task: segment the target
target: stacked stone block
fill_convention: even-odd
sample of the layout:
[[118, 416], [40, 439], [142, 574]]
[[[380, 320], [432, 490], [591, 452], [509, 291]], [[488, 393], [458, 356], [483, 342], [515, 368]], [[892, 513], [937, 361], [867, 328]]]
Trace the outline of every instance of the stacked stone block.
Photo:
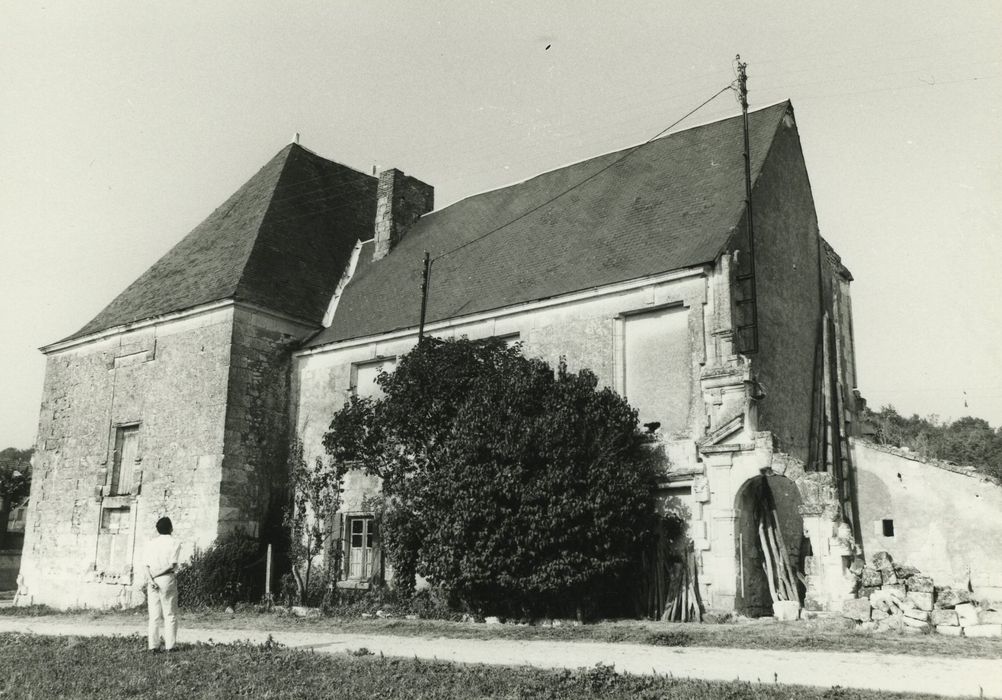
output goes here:
[[876, 552], [868, 565], [858, 560], [851, 569], [859, 578], [858, 596], [845, 602], [842, 616], [860, 623], [861, 628], [880, 632], [889, 631], [927, 633], [933, 632], [951, 636], [984, 637], [1002, 637], [1002, 605], [989, 601], [974, 601], [968, 589], [937, 585], [931, 577], [922, 575], [915, 567], [895, 563], [887, 552]]

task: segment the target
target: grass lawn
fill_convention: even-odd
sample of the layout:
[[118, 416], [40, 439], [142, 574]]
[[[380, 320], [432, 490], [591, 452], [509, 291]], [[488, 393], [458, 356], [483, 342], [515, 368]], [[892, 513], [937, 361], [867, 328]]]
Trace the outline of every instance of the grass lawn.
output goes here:
[[[302, 618], [279, 612], [257, 612], [251, 607], [232, 614], [217, 610], [181, 611], [181, 627], [239, 629], [264, 631], [291, 630], [307, 632], [354, 633], [449, 638], [590, 641], [650, 644], [664, 646], [697, 646], [813, 650], [825, 650], [1002, 659], [1002, 639], [978, 638], [955, 638], [937, 635], [862, 632], [849, 626], [839, 617], [776, 623], [772, 618], [717, 624], [662, 623], [629, 620], [597, 623], [578, 626], [567, 623], [557, 627], [537, 625], [492, 625], [429, 620], [342, 618]], [[54, 615], [71, 622], [74, 618], [107, 624], [144, 622], [146, 610], [60, 613], [43, 608], [2, 608], [0, 615]]]
[[694, 700], [790, 698], [838, 700], [931, 697], [835, 688], [826, 690], [764, 683], [712, 682], [618, 674], [609, 666], [567, 671], [464, 665], [358, 655], [331, 655], [284, 648], [275, 644], [181, 645], [175, 654], [148, 654], [134, 638], [113, 637], [93, 638], [0, 634], [0, 696], [15, 698], [236, 698], [304, 698], [323, 697], [356, 698], [674, 698]]

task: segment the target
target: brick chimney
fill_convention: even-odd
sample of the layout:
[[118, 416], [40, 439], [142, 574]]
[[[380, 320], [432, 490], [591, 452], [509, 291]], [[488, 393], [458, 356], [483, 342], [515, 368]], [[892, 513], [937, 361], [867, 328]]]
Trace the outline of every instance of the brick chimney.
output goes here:
[[375, 243], [373, 260], [379, 260], [387, 255], [402, 238], [417, 219], [434, 208], [434, 191], [433, 187], [396, 169], [388, 169], [379, 174], [375, 223]]

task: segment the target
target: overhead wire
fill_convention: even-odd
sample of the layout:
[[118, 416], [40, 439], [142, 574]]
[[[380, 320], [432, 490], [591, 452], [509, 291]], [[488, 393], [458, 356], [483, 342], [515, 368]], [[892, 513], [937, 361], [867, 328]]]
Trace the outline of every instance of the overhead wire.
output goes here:
[[432, 258], [432, 262], [453, 254], [498, 232], [540, 210], [574, 190], [599, 176], [632, 155], [639, 149], [660, 137], [711, 102], [725, 92], [734, 89], [732, 84], [728, 84], [717, 92], [681, 117], [642, 143], [629, 149], [622, 155], [598, 170], [544, 201], [500, 225], [454, 248], [439, 254]]

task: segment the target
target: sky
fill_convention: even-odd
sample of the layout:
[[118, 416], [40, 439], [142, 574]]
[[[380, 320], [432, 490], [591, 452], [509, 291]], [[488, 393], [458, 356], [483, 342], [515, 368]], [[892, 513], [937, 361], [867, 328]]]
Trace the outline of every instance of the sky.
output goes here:
[[[873, 408], [892, 403], [901, 413], [956, 418], [971, 414], [1002, 425], [1002, 224], [1002, 2], [642, 2], [404, 2], [156, 2], [103, 0], [91, 3], [19, 0], [0, 4], [0, 358], [0, 446], [28, 447], [34, 442], [46, 362], [38, 349], [78, 330], [292, 139], [323, 156], [365, 171], [396, 167], [435, 186], [437, 207], [582, 159], [643, 142], [734, 80], [734, 54], [747, 61], [752, 109], [790, 98], [794, 107], [821, 228], [855, 277], [852, 293], [860, 390]], [[678, 130], [740, 113], [729, 90], [678, 126]]]

